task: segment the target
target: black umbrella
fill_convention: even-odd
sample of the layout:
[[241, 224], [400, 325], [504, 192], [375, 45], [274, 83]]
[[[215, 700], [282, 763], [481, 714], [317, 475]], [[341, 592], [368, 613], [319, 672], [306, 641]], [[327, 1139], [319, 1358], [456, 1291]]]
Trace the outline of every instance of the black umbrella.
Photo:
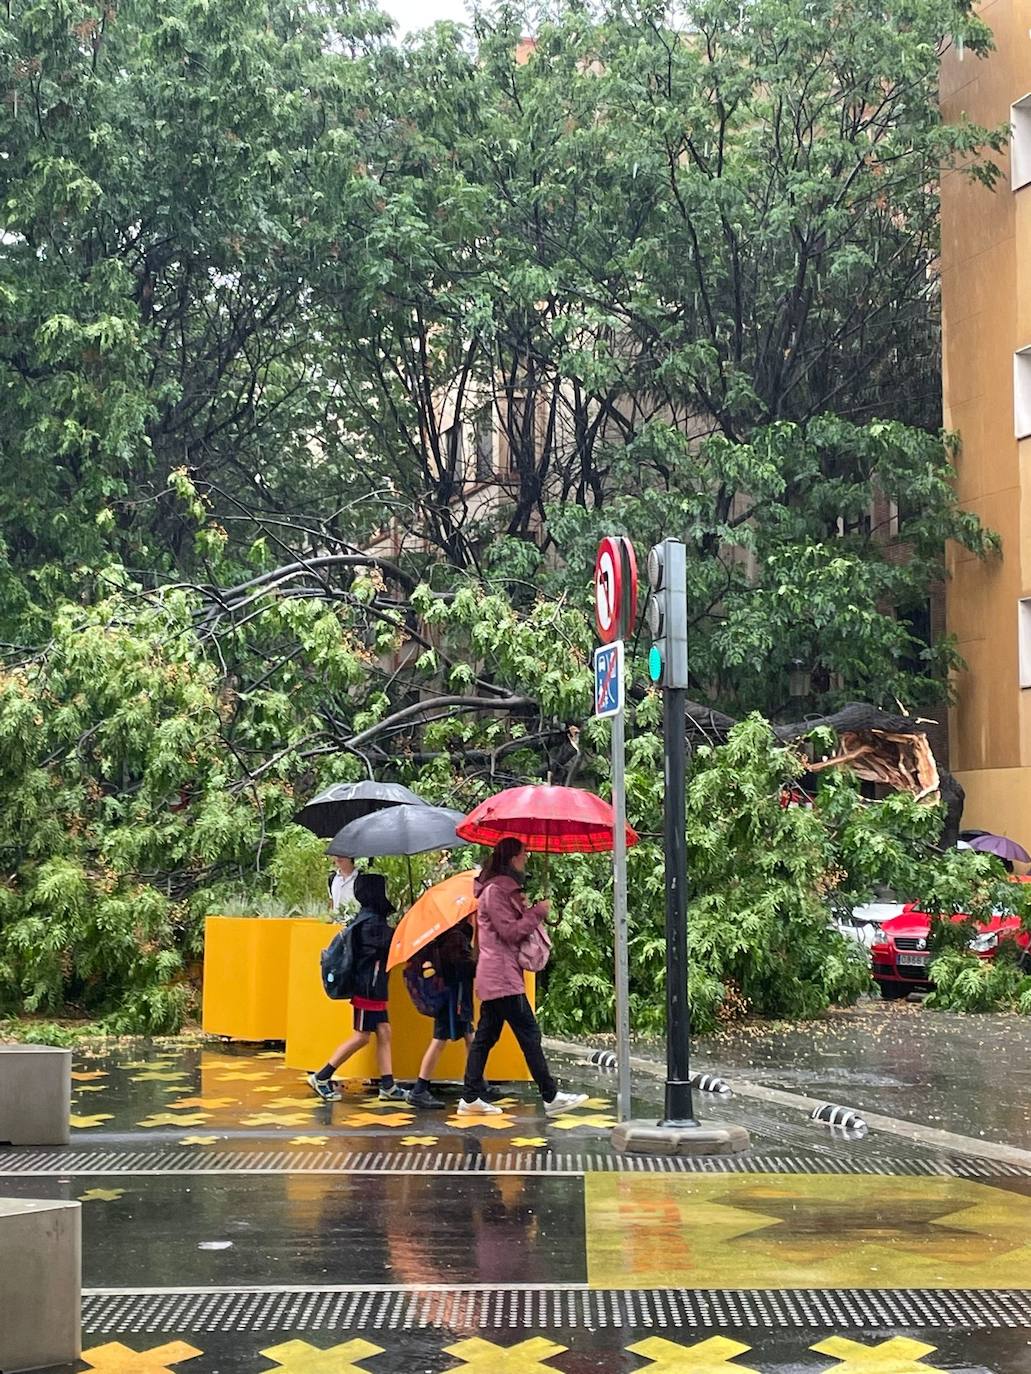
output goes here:
[[418, 802], [414, 804], [401, 804], [355, 820], [344, 826], [333, 839], [327, 851], [331, 855], [351, 857], [409, 856], [440, 849], [448, 849], [467, 844], [456, 833], [456, 826], [465, 818], [462, 812]]
[[356, 820], [382, 810], [400, 805], [425, 806], [421, 798], [400, 784], [364, 781], [356, 783], [335, 784], [308, 803], [294, 817], [295, 822], [307, 828], [320, 838], [332, 838], [343, 827]]

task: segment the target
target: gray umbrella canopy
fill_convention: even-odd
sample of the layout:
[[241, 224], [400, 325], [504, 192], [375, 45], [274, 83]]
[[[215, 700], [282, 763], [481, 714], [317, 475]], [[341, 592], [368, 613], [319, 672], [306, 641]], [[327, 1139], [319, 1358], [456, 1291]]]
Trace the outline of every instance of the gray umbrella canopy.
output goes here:
[[386, 856], [409, 856], [440, 849], [451, 849], [467, 843], [456, 835], [456, 825], [465, 818], [462, 812], [420, 803], [399, 805], [369, 815], [345, 825], [335, 836], [327, 850], [330, 855], [367, 858]]
[[304, 806], [294, 817], [294, 822], [307, 828], [320, 838], [332, 838], [344, 826], [362, 817], [400, 805], [425, 806], [425, 802], [408, 788], [400, 784], [364, 781], [356, 783], [336, 784], [330, 787]]

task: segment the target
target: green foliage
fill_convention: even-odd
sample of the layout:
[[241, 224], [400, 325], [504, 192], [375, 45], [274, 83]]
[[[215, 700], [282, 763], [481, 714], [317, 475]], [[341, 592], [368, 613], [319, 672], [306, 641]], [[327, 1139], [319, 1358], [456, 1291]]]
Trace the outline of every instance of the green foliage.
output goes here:
[[932, 963], [931, 974], [935, 988], [926, 1004], [937, 1009], [970, 1013], [1011, 1010], [1031, 1014], [1031, 978], [1022, 972], [1013, 956], [1004, 945], [994, 959], [985, 961], [959, 949], [950, 949], [939, 954]]

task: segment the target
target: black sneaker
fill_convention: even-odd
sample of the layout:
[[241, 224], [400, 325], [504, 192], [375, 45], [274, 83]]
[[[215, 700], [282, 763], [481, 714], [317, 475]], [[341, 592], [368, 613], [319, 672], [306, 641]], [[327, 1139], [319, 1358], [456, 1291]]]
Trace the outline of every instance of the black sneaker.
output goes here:
[[443, 1109], [446, 1104], [441, 1100], [433, 1096], [431, 1092], [424, 1089], [412, 1088], [406, 1095], [407, 1102], [413, 1107], [424, 1110]]
[[341, 1101], [341, 1096], [334, 1086], [332, 1079], [320, 1079], [314, 1072], [308, 1074], [306, 1081], [320, 1099], [329, 1102]]
[[501, 1100], [509, 1095], [505, 1091], [496, 1087], [487, 1085], [481, 1088], [479, 1095], [480, 1099], [493, 1103]]

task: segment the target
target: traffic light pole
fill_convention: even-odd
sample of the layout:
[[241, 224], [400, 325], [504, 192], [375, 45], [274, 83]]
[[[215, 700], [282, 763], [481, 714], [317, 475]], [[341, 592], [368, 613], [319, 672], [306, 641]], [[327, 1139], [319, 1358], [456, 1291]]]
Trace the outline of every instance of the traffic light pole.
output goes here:
[[667, 964], [666, 981], [667, 1027], [667, 1075], [663, 1126], [696, 1126], [690, 1077], [690, 1014], [688, 997], [686, 802], [686, 691], [681, 688], [667, 688], [663, 690], [665, 758], [664, 770], [665, 790], [664, 817]]
[[620, 1153], [699, 1155], [735, 1153], [748, 1148], [749, 1136], [743, 1127], [725, 1122], [701, 1123], [695, 1118], [690, 1067], [690, 1019], [688, 991], [686, 788], [686, 701], [689, 684], [686, 545], [681, 541], [667, 538], [650, 550], [647, 570], [652, 591], [648, 619], [654, 640], [649, 655], [649, 677], [662, 692], [664, 731], [664, 774], [665, 906], [667, 951], [666, 998], [667, 1073], [663, 1120], [620, 1121], [612, 1133], [613, 1148]]

